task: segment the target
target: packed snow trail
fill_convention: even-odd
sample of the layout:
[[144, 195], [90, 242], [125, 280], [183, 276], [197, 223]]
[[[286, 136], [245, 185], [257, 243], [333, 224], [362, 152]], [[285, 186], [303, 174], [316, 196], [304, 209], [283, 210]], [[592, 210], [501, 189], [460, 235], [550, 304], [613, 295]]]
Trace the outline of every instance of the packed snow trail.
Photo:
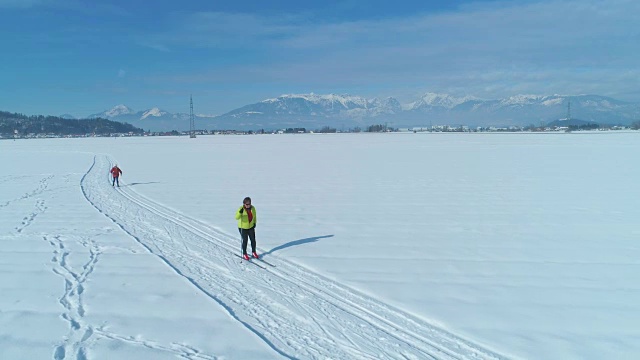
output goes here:
[[233, 254], [239, 251], [237, 238], [148, 199], [122, 183], [120, 188], [113, 188], [106, 175], [113, 161], [106, 156], [99, 155], [81, 181], [82, 191], [89, 202], [174, 270], [219, 304], [234, 318], [257, 335], [284, 358], [305, 359], [506, 359], [503, 355], [475, 344], [470, 340], [455, 335], [402, 311], [303, 267], [277, 257], [270, 257], [269, 261], [277, 266], [263, 269], [241, 262]]
[[[106, 325], [93, 323], [87, 317], [87, 305], [85, 298], [89, 283], [103, 255], [104, 248], [96, 238], [113, 230], [109, 228], [85, 229], [75, 226], [74, 219], [62, 225], [56, 221], [56, 216], [49, 216], [52, 211], [61, 210], [58, 206], [61, 199], [73, 206], [75, 199], [65, 198], [69, 191], [78, 190], [70, 175], [41, 174], [29, 176], [6, 176], [0, 179], [0, 185], [18, 180], [23, 186], [17, 188], [27, 190], [17, 197], [12, 194], [0, 203], [0, 212], [11, 233], [0, 235], [3, 253], [0, 266], [15, 278], [5, 275], [3, 286], [7, 293], [3, 293], [4, 307], [0, 307], [3, 325], [0, 341], [0, 359], [38, 359], [51, 358], [55, 360], [76, 359], [81, 360], [94, 358], [93, 348], [103, 339], [110, 339], [136, 347], [152, 350], [185, 359], [216, 360], [217, 356], [201, 354], [199, 349], [175, 342], [167, 344], [134, 336], [124, 336], [110, 331]], [[47, 289], [50, 285], [43, 277], [37, 276], [38, 281], [22, 284], [21, 274], [28, 273], [43, 274], [42, 265], [63, 281], [63, 293], [56, 298], [62, 309], [58, 316], [46, 304], [48, 299], [37, 305], [29, 296], [34, 291], [44, 290], [38, 297], [54, 299], [56, 292], [47, 294]], [[46, 327], [52, 317], [58, 317], [66, 323], [67, 331], [60, 340], [46, 335], [56, 336], [57, 327], [52, 331]], [[34, 321], [27, 334], [11, 326], [11, 318], [17, 317], [26, 322]], [[7, 262], [6, 254], [13, 254], [19, 257], [27, 255], [35, 260]], [[39, 315], [36, 320], [23, 315], [35, 312]], [[26, 307], [5, 306], [11, 302], [15, 304], [27, 303]], [[10, 285], [15, 282], [22, 292], [16, 293]], [[44, 352], [53, 352], [50, 357], [43, 357]], [[44, 259], [50, 256], [48, 261], [38, 262], [38, 258]], [[38, 247], [38, 242], [45, 243], [45, 247]], [[9, 303], [4, 297], [13, 298]], [[52, 231], [40, 232], [44, 228]], [[15, 244], [20, 244], [16, 251]], [[25, 343], [20, 343], [21, 336]]]

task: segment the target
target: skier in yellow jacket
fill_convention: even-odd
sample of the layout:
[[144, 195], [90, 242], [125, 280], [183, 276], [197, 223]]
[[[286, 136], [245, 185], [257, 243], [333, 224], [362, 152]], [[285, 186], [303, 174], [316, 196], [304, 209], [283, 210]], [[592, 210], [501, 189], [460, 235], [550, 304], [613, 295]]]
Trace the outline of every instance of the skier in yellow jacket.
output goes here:
[[256, 224], [256, 208], [252, 206], [250, 196], [243, 199], [243, 205], [236, 211], [235, 219], [238, 220], [238, 227], [242, 240], [242, 247], [243, 257], [245, 260], [249, 260], [249, 256], [247, 254], [247, 248], [248, 238], [251, 242], [252, 256], [257, 259], [260, 258], [256, 252], [255, 230]]

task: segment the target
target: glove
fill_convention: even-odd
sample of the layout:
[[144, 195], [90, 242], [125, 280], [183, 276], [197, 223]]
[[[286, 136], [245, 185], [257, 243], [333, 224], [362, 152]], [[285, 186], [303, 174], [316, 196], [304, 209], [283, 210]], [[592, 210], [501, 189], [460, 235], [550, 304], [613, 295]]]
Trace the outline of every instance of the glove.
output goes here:
[[241, 215], [244, 211], [244, 207], [239, 210], [239, 211]]

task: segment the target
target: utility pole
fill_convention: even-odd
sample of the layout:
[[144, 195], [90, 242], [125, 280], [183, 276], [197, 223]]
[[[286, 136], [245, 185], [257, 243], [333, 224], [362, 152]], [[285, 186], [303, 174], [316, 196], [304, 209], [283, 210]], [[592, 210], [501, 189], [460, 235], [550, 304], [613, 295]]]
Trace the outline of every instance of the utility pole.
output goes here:
[[193, 106], [192, 95], [190, 95], [190, 138], [196, 138], [195, 131], [194, 119]]

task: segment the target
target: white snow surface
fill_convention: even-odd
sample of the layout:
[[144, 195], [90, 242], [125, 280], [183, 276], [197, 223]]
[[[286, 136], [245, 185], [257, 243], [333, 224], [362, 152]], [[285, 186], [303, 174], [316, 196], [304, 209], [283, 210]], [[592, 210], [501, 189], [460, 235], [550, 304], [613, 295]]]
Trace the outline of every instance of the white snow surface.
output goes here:
[[[356, 105], [363, 107], [367, 106], [370, 101], [362, 97], [349, 95], [325, 94], [317, 94], [311, 93], [309, 94], [284, 94], [277, 98], [266, 99], [262, 101], [267, 103], [278, 102], [284, 99], [302, 99], [316, 104], [331, 103], [338, 103], [347, 108]], [[372, 101], [377, 100], [378, 99], [373, 99]]]
[[443, 107], [448, 109], [452, 109], [456, 106], [472, 100], [478, 100], [478, 98], [471, 96], [458, 97], [447, 94], [435, 93], [428, 92], [430, 93], [426, 93], [418, 100], [409, 104], [404, 105], [403, 108], [407, 110], [413, 110], [418, 109], [422, 107], [429, 106]]
[[167, 112], [163, 111], [156, 107], [153, 108], [148, 110], [143, 113], [140, 119], [142, 120], [147, 118], [148, 117], [159, 117], [163, 116], [167, 114]]
[[[518, 134], [367, 134], [227, 136], [13, 140], [0, 141], [0, 273], [0, 359], [614, 359], [631, 359], [640, 357], [640, 290], [639, 167], [640, 132], [624, 133]], [[266, 262], [241, 262], [235, 214], [244, 196], [251, 196], [257, 211], [258, 250]], [[112, 187], [107, 171], [116, 161], [122, 169], [121, 187]]]
[[513, 96], [501, 100], [501, 105], [524, 105], [536, 103], [542, 101], [548, 97], [541, 95], [534, 95], [520, 94]]
[[[358, 96], [330, 94], [324, 95], [311, 94], [288, 94], [282, 95], [278, 98], [266, 99], [261, 103], [276, 103], [279, 110], [287, 112], [290, 114], [296, 113], [289, 110], [286, 100], [291, 99], [301, 99], [325, 107], [327, 110], [337, 108], [345, 115], [352, 117], [374, 116], [384, 114], [393, 114], [402, 108], [394, 99], [389, 97], [384, 99], [374, 98], [368, 99]], [[310, 115], [318, 115], [315, 111]]]
[[104, 115], [107, 117], [115, 117], [121, 115], [132, 114], [135, 112], [134, 111], [125, 105], [121, 104], [120, 104], [105, 112], [104, 111]]
[[542, 104], [546, 106], [555, 106], [559, 105], [563, 103], [565, 99], [561, 97], [552, 97], [552, 98], [542, 101]]
[[614, 109], [620, 106], [614, 104], [607, 100], [593, 101], [595, 100], [587, 100], [582, 103], [583, 106], [588, 107], [593, 107], [595, 108], [600, 107], [606, 109]]

